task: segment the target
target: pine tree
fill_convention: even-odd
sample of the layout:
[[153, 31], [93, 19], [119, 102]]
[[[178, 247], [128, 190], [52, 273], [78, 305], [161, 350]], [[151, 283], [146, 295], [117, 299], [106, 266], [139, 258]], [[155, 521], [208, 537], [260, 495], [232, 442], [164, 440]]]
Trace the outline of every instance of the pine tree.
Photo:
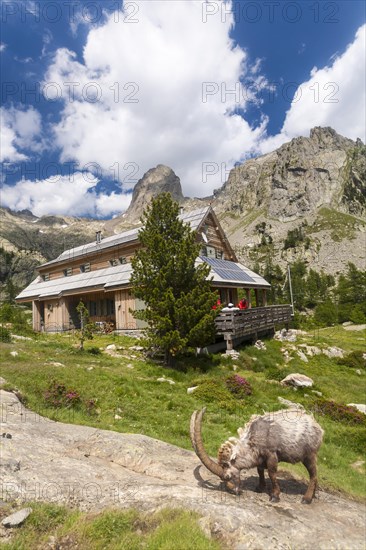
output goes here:
[[93, 339], [93, 332], [94, 325], [90, 322], [89, 317], [89, 311], [81, 299], [76, 309], [80, 321], [80, 325], [79, 338], [80, 342], [79, 346], [80, 350], [84, 350], [84, 341]]
[[195, 266], [196, 259], [199, 254], [200, 245], [196, 243], [196, 233], [191, 230], [190, 226], [179, 219], [179, 205], [171, 199], [170, 193], [163, 193], [153, 200], [146, 209], [141, 219], [143, 226], [139, 233], [139, 238], [142, 245], [132, 260], [133, 273], [131, 279], [135, 296], [145, 302], [146, 309], [134, 312], [135, 317], [147, 322], [146, 336], [148, 345], [164, 353], [165, 364], [173, 365], [176, 356], [190, 347], [201, 347], [211, 342], [215, 333], [214, 323], [215, 311], [211, 309], [217, 299], [217, 293], [212, 290], [208, 279], [210, 268], [205, 262]]

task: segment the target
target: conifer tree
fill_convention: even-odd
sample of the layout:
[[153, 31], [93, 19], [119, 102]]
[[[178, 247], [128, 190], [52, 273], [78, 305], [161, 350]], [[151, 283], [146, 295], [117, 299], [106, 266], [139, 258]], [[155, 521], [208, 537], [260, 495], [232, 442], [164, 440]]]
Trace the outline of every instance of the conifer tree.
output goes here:
[[211, 267], [204, 263], [195, 266], [196, 259], [199, 254], [200, 245], [196, 243], [196, 233], [188, 225], [179, 219], [179, 207], [169, 193], [163, 193], [154, 199], [146, 209], [141, 219], [143, 226], [139, 233], [139, 238], [142, 245], [132, 260], [133, 273], [131, 279], [135, 296], [145, 302], [146, 309], [133, 312], [136, 318], [146, 321], [148, 326], [146, 333], [148, 345], [164, 353], [165, 363], [169, 365], [173, 364], [176, 356], [190, 347], [201, 347], [211, 342], [215, 334], [214, 323], [215, 311], [211, 309], [217, 299], [217, 293], [212, 290], [208, 278]]

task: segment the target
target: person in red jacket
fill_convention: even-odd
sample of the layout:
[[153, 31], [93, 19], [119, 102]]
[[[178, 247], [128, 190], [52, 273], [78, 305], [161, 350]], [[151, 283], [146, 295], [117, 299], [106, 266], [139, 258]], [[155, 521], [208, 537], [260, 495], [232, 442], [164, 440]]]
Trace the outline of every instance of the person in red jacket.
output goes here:
[[246, 298], [242, 298], [239, 303], [238, 306], [240, 310], [244, 310], [248, 308], [248, 300], [247, 302]]

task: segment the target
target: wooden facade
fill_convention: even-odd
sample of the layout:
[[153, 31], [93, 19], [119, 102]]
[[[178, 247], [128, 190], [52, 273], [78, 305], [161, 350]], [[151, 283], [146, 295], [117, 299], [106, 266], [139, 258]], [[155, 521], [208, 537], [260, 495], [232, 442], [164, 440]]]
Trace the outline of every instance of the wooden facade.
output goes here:
[[[69, 330], [78, 326], [77, 305], [82, 299], [88, 309], [91, 321], [101, 325], [107, 324], [117, 331], [140, 329], [145, 325], [134, 318], [132, 311], [145, 307], [143, 303], [136, 301], [129, 282], [131, 271], [131, 259], [140, 245], [138, 238], [138, 230], [133, 230], [103, 239], [97, 238], [96, 242], [63, 252], [58, 258], [39, 266], [39, 277], [16, 298], [19, 302], [33, 301], [33, 327], [35, 331], [47, 331], [52, 332]], [[250, 308], [251, 306], [251, 291], [255, 292], [256, 304], [266, 305], [266, 289], [270, 287], [266, 281], [237, 262], [236, 256], [225, 235], [213, 210], [210, 207], [181, 215], [181, 219], [187, 223], [196, 231], [197, 239], [201, 246], [200, 260], [211, 264], [214, 275], [212, 285], [217, 291], [222, 304], [238, 303], [238, 289], [242, 288], [246, 290]]]

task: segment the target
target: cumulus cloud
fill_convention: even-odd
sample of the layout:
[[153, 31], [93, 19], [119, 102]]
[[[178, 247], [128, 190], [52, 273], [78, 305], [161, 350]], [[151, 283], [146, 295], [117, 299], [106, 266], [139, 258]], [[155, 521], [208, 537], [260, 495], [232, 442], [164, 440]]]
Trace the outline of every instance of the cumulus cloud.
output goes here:
[[359, 137], [365, 142], [365, 120], [366, 90], [365, 86], [366, 76], [365, 72], [366, 62], [365, 55], [366, 47], [366, 24], [357, 30], [354, 40], [341, 55], [333, 56], [331, 65], [321, 68], [314, 67], [308, 80], [299, 86], [286, 116], [281, 132], [277, 135], [264, 140], [261, 145], [261, 152], [269, 152], [294, 137], [302, 135], [308, 135], [310, 129], [315, 126], [331, 126], [339, 133], [352, 139]]
[[55, 176], [49, 179], [32, 181], [24, 179], [12, 186], [4, 184], [1, 194], [1, 204], [16, 211], [26, 209], [30, 209], [36, 216], [51, 215], [89, 216], [97, 218], [108, 217], [125, 210], [131, 201], [131, 194], [118, 194], [114, 192], [109, 196], [97, 193], [95, 187], [98, 181], [93, 174], [77, 172], [71, 176]]
[[[66, 49], [58, 49], [45, 77], [46, 94], [51, 100], [58, 96], [63, 102], [62, 120], [54, 126], [55, 144], [61, 148], [61, 161], [76, 160], [82, 167], [91, 162], [97, 162], [108, 176], [119, 163], [121, 181], [125, 181], [129, 171], [123, 168], [132, 162], [139, 167], [138, 178], [151, 167], [161, 163], [171, 166], [181, 178], [184, 192], [189, 195], [204, 196], [224, 182], [230, 168], [254, 149], [265, 127], [265, 120], [255, 130], [237, 113], [237, 109], [245, 110], [247, 99], [241, 83], [250, 72], [246, 52], [230, 40], [230, 32], [234, 22], [233, 15], [227, 15], [223, 23], [220, 16], [208, 16], [204, 23], [203, 10], [206, 4], [202, 1], [182, 0], [178, 2], [148, 1], [134, 1], [135, 12], [112, 14], [98, 27], [89, 31], [82, 62], [78, 61], [74, 53]], [[209, 162], [211, 175], [207, 178], [203, 172]], [[132, 187], [125, 182], [124, 188]], [[232, 5], [226, 2], [227, 9]]]
[[0, 53], [4, 52], [7, 46], [5, 43], [1, 42], [0, 43]]
[[18, 108], [11, 107], [7, 109], [3, 107], [0, 110], [0, 162], [19, 162], [27, 159], [28, 157], [24, 150], [29, 150], [37, 152], [41, 151], [43, 147], [42, 139], [40, 139], [42, 122], [40, 113], [33, 107], [16, 109]]

